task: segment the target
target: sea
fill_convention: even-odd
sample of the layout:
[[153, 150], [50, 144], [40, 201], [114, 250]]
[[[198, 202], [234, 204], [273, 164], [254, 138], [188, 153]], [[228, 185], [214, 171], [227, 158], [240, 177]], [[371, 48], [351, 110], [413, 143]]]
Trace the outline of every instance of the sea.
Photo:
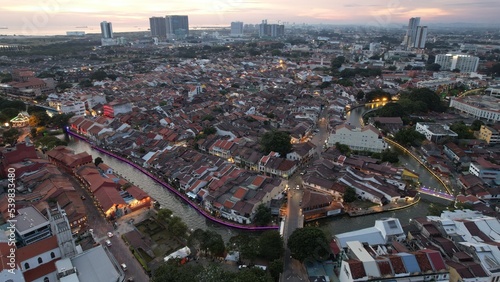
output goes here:
[[[85, 34], [99, 34], [101, 31], [99, 25], [79, 26], [39, 26], [31, 24], [26, 24], [23, 26], [0, 26], [0, 36], [17, 36], [21, 37], [26, 36], [51, 36], [66, 35], [66, 32], [71, 31], [76, 31], [85, 32]], [[132, 26], [113, 24], [113, 33], [128, 32], [149, 32], [149, 26], [145, 25], [136, 25]], [[205, 25], [201, 26], [190, 26], [190, 30], [208, 30], [222, 28], [228, 28], [228, 26], [220, 25]]]

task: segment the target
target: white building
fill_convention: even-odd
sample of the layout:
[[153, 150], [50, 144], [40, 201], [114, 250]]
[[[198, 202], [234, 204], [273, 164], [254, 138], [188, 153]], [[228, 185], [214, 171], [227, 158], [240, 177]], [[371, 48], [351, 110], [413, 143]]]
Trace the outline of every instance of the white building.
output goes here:
[[348, 145], [351, 150], [360, 151], [381, 152], [389, 147], [383, 139], [381, 134], [379, 130], [372, 126], [366, 126], [362, 129], [353, 127], [347, 124], [343, 124], [336, 127], [334, 132], [329, 136], [328, 141], [328, 145], [329, 147], [333, 146], [337, 143]]
[[479, 62], [479, 58], [474, 56], [461, 54], [438, 54], [435, 59], [435, 63], [440, 65], [442, 70], [451, 70], [458, 69], [462, 72], [476, 72], [478, 67]]
[[64, 114], [74, 113], [75, 116], [84, 116], [85, 114], [85, 103], [80, 101], [76, 101], [72, 102], [68, 101], [68, 102], [57, 103], [56, 109], [61, 113]]
[[348, 243], [352, 241], [358, 241], [362, 243], [366, 243], [371, 246], [382, 245], [388, 244], [393, 241], [402, 241], [406, 239], [406, 235], [400, 223], [398, 218], [384, 218], [375, 221], [375, 225], [371, 227], [348, 232], [335, 235], [335, 238], [339, 247], [344, 248], [348, 247]]
[[450, 103], [450, 107], [466, 113], [475, 118], [478, 119], [496, 122], [500, 121], [500, 106], [499, 99], [491, 96], [466, 96], [459, 98], [455, 97], [451, 99]]
[[430, 141], [437, 143], [443, 139], [449, 137], [455, 138], [459, 135], [451, 130], [450, 130], [448, 126], [435, 123], [424, 123], [418, 122], [416, 125], [416, 131], [422, 134]]
[[489, 181], [496, 180], [500, 181], [500, 165], [495, 164], [490, 162], [489, 161], [482, 158], [477, 158], [477, 160], [473, 162], [470, 163], [469, 170], [470, 173], [477, 176], [483, 180], [485, 181]]

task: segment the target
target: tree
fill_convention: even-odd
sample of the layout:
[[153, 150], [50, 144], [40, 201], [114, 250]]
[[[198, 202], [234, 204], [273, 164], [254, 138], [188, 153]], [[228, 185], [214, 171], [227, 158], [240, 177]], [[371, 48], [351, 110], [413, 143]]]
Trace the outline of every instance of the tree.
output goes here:
[[94, 161], [94, 163], [96, 167], [100, 165], [99, 164], [103, 163], [103, 161], [101, 157], [96, 157]]
[[473, 139], [474, 137], [473, 131], [462, 121], [454, 123], [450, 126], [450, 129], [454, 132], [458, 134], [458, 139]]
[[321, 229], [314, 227], [303, 227], [305, 228], [296, 229], [290, 236], [288, 240], [288, 247], [292, 253], [292, 257], [302, 262], [306, 259], [324, 260], [330, 253], [327, 239], [325, 235]]
[[350, 187], [347, 187], [345, 193], [344, 192], [343, 198], [344, 202], [350, 203], [355, 201], [357, 198], [356, 192], [354, 188]]
[[35, 143], [37, 146], [42, 148], [46, 150], [50, 150], [58, 146], [67, 146], [67, 142], [64, 141], [54, 136], [45, 136], [35, 141]]
[[259, 244], [260, 256], [270, 261], [277, 259], [281, 257], [284, 251], [283, 240], [281, 236], [278, 231], [274, 230], [270, 230], [265, 232], [260, 235], [259, 240]]
[[260, 140], [260, 145], [265, 154], [269, 154], [271, 151], [278, 152], [283, 159], [288, 153], [292, 151], [292, 147], [290, 134], [288, 132], [273, 130], [265, 133]]
[[186, 233], [188, 229], [187, 225], [183, 222], [181, 218], [177, 216], [175, 216], [171, 218], [168, 224], [168, 228], [169, 230], [174, 236], [183, 238], [184, 237], [186, 236]]
[[93, 72], [90, 77], [91, 80], [96, 80], [101, 81], [107, 78], [107, 73], [103, 70], [98, 70], [94, 72]]
[[211, 254], [216, 255], [218, 256], [223, 254], [225, 250], [225, 247], [224, 242], [221, 236], [221, 235], [214, 231], [208, 230], [204, 231], [204, 236], [203, 241], [201, 247], [206, 250], [208, 250]]
[[29, 124], [31, 127], [44, 126], [46, 125], [50, 118], [48, 115], [45, 111], [38, 111], [31, 113], [29, 120]]
[[415, 146], [419, 145], [421, 141], [425, 140], [425, 135], [422, 134], [418, 132], [412, 128], [403, 128], [394, 135], [394, 140], [398, 142], [400, 144], [405, 146], [410, 145], [415, 145]]
[[258, 226], [263, 226], [268, 225], [271, 221], [272, 217], [271, 213], [271, 209], [267, 207], [263, 204], [260, 204], [257, 208], [254, 218], [254, 223]]
[[162, 264], [160, 267], [155, 270], [153, 276], [151, 280], [153, 282], [185, 282], [198, 281], [196, 277], [200, 272], [203, 272], [203, 267], [200, 265], [188, 264], [190, 265], [180, 265], [180, 259], [172, 259], [167, 262]]
[[431, 63], [433, 64], [428, 64], [426, 67], [427, 70], [429, 71], [433, 71], [438, 72], [440, 69], [441, 67], [442, 66], [436, 63]]
[[336, 142], [335, 145], [336, 149], [337, 149], [344, 155], [349, 155], [351, 151], [348, 145], [342, 144], [338, 142]]
[[19, 137], [20, 132], [19, 131], [19, 130], [15, 128], [11, 128], [11, 129], [4, 131], [3, 134], [4, 143], [14, 145]]
[[64, 128], [69, 125], [69, 119], [74, 116], [74, 113], [69, 113], [67, 114], [59, 114], [52, 116], [48, 122], [49, 125], [59, 128]]
[[397, 163], [399, 162], [398, 153], [395, 151], [389, 149], [385, 149], [381, 154], [381, 161], [384, 162]]
[[474, 120], [471, 125], [471, 130], [475, 131], [479, 131], [482, 125], [484, 125], [484, 123], [480, 120]]
[[158, 210], [157, 214], [157, 218], [164, 221], [164, 222], [168, 222], [173, 214], [173, 212], [169, 209], [163, 208], [159, 210]]
[[343, 56], [337, 56], [336, 58], [332, 59], [331, 64], [331, 65], [332, 70], [336, 70], [335, 71], [340, 68], [345, 61], [345, 57]]
[[272, 261], [271, 261], [268, 268], [272, 278], [275, 280], [273, 281], [278, 281], [280, 275], [283, 271], [284, 264], [282, 259], [277, 259]]
[[253, 262], [257, 258], [259, 251], [259, 240], [255, 236], [251, 236], [246, 233], [241, 233], [241, 234], [231, 237], [229, 241], [229, 248], [240, 251], [240, 259], [247, 259]]

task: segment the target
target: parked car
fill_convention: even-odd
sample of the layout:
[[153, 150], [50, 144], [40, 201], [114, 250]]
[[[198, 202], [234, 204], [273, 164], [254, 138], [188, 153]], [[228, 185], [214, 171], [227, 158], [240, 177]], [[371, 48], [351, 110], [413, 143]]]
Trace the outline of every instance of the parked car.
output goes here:
[[126, 264], [122, 263], [121, 266], [121, 268], [125, 271], [127, 271], [127, 267]]
[[109, 239], [105, 241], [107, 247], [108, 245], [108, 247], [112, 246], [112, 244], [110, 240]]
[[107, 236], [110, 238], [114, 236], [115, 235], [111, 232], [107, 232]]

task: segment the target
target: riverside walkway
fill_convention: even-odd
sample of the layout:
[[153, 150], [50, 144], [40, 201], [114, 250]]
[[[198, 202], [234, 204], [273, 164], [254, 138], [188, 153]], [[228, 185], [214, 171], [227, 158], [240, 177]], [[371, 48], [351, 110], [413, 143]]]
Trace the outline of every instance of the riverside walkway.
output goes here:
[[212, 221], [224, 226], [242, 230], [253, 231], [278, 230], [280, 226], [260, 226], [244, 225], [231, 222], [225, 221], [219, 218], [213, 216], [208, 212], [200, 207], [195, 203], [188, 199], [187, 196], [163, 181], [159, 179], [154, 175], [142, 167], [127, 159], [112, 153], [96, 146], [86, 138], [75, 133], [70, 131], [69, 129], [66, 129], [66, 132], [73, 137], [90, 144], [93, 149], [128, 164], [141, 172], [149, 177], [160, 185], [176, 195], [186, 203], [196, 210], [199, 214]]

